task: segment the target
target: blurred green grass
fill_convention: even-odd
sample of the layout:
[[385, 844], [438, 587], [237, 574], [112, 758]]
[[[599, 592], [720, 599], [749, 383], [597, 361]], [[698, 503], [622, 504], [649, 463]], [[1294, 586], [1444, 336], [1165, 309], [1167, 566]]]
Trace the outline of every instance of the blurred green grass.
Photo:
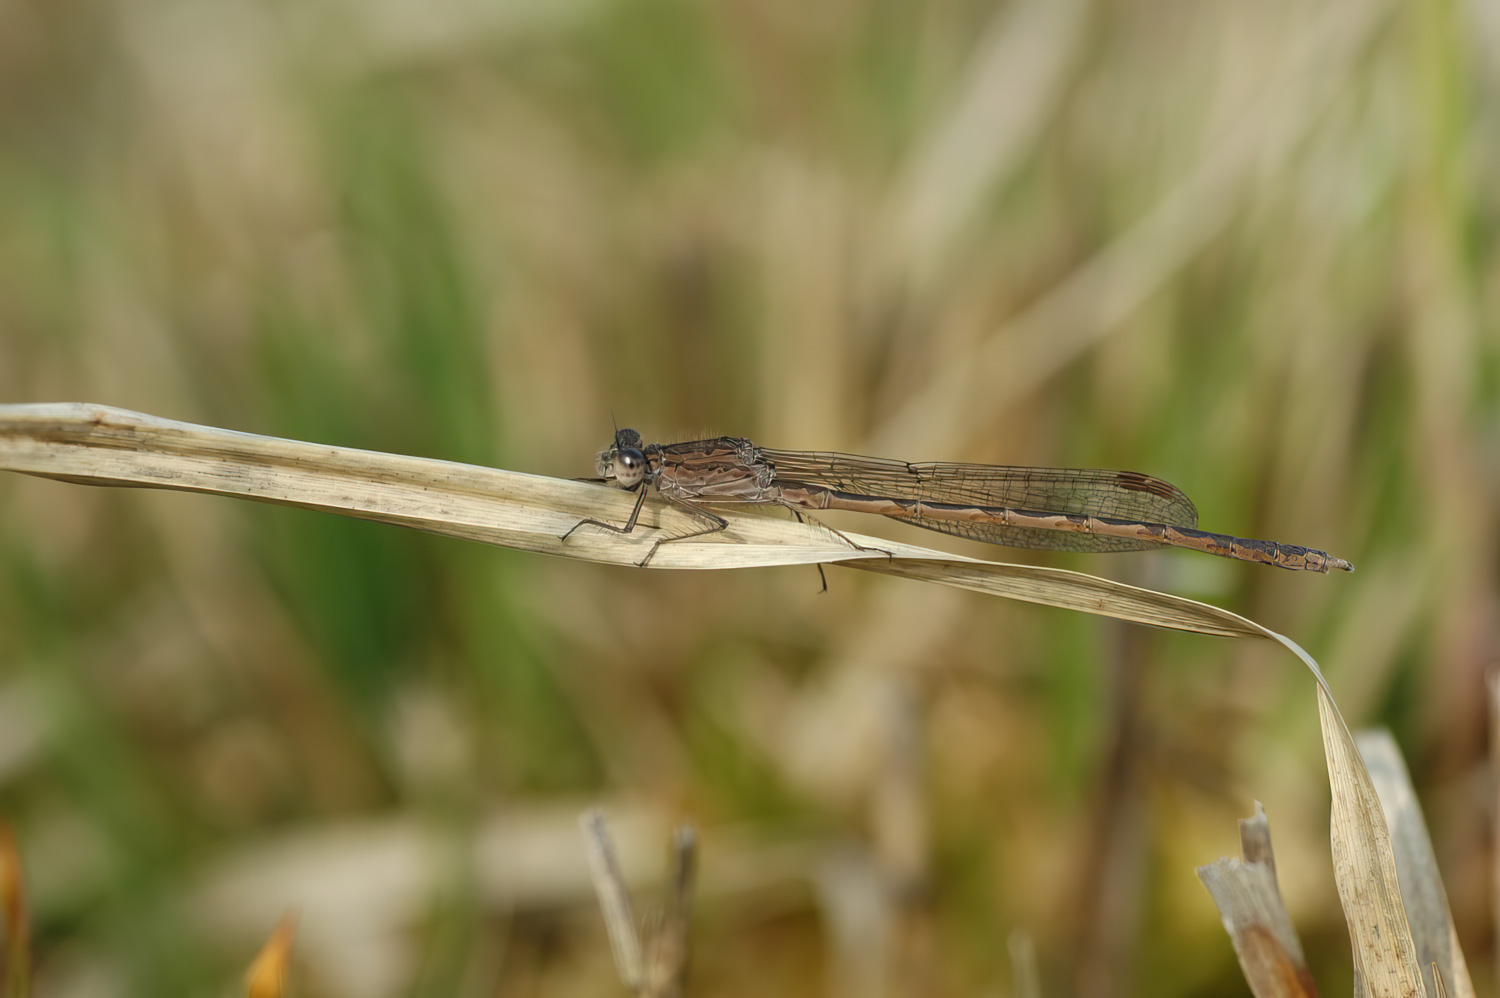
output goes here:
[[[1353, 2], [1322, 11], [1291, 3], [709, 5], [682, 0], [403, 4], [22, 2], [0, 9], [0, 396], [9, 401], [91, 400], [233, 428], [571, 476], [587, 474], [615, 419], [662, 440], [728, 431], [778, 446], [887, 452], [905, 458], [1138, 467], [1184, 486], [1210, 528], [1324, 547], [1359, 566], [1353, 578], [1309, 578], [1171, 554], [1057, 562], [1213, 600], [1293, 636], [1322, 660], [1351, 722], [1394, 725], [1425, 793], [1470, 965], [1492, 959], [1484, 819], [1484, 671], [1496, 662], [1500, 396], [1495, 188], [1498, 25], [1481, 7]], [[351, 900], [349, 921], [305, 915], [299, 948], [307, 994], [608, 993], [607, 950], [585, 892], [496, 897], [462, 855], [484, 828], [605, 799], [691, 818], [740, 865], [702, 906], [698, 994], [825, 994], [886, 966], [872, 938], [839, 921], [846, 853], [879, 885], [915, 876], [922, 889], [891, 902], [891, 989], [979, 994], [1006, 976], [1002, 939], [1015, 926], [1035, 934], [1051, 993], [1187, 995], [1236, 988], [1233, 954], [1191, 869], [1235, 848], [1233, 820], [1264, 800], [1276, 830], [1283, 885], [1324, 988], [1346, 987], [1348, 952], [1327, 867], [1326, 790], [1306, 677], [1265, 649], [1152, 633], [878, 579], [797, 571], [676, 576], [550, 561], [296, 511], [17, 479], [0, 484], [0, 811], [14, 822], [36, 886], [38, 994], [176, 994], [229, 981], [271, 930], [187, 916], [202, 881], [243, 856], [273, 884], [299, 834], [420, 822], [451, 848], [423, 889]], [[895, 703], [921, 718], [921, 814], [890, 811]], [[553, 860], [583, 859], [571, 824], [560, 823]], [[819, 866], [788, 866], [778, 849], [810, 842]], [[299, 889], [345, 897], [311, 874]]]

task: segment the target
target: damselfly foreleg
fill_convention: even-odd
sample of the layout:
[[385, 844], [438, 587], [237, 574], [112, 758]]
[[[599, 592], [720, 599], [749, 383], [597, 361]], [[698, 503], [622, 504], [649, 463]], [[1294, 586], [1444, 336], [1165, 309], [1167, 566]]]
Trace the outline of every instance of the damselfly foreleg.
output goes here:
[[623, 526], [618, 525], [594, 518], [587, 518], [581, 519], [560, 536], [559, 540], [565, 542], [571, 534], [581, 527], [587, 524], [592, 524], [617, 533], [628, 534], [634, 530], [646, 498], [646, 491], [643, 487], [638, 493], [637, 500], [627, 521]]
[[[663, 497], [668, 503], [707, 525], [702, 528], [685, 534], [660, 538], [655, 541], [643, 560], [637, 563], [637, 567], [646, 567], [662, 544], [689, 539], [723, 531], [728, 525], [728, 521], [690, 502], [664, 495]], [[646, 490], [642, 489], [630, 516], [623, 526], [594, 518], [586, 518], [573, 525], [560, 539], [564, 541], [582, 525], [591, 524], [616, 533], [631, 534], [636, 527], [647, 496]]]

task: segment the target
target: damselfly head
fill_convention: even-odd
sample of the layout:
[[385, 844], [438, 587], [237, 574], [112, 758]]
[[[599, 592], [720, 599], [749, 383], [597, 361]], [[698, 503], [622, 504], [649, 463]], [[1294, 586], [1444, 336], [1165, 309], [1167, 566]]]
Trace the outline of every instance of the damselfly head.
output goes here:
[[602, 478], [615, 479], [620, 488], [633, 490], [644, 481], [649, 470], [649, 462], [644, 452], [644, 441], [639, 433], [631, 429], [619, 429], [611, 446], [598, 455], [598, 473]]

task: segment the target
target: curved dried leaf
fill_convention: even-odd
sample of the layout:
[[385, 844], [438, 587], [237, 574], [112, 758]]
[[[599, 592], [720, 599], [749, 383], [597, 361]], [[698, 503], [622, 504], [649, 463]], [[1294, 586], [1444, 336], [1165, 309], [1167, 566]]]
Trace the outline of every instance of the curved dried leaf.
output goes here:
[[[660, 538], [689, 533], [698, 526], [692, 518], [662, 502], [647, 502], [638, 530], [628, 535], [585, 526], [564, 542], [560, 537], [584, 517], [623, 523], [635, 497], [603, 486], [466, 465], [233, 432], [84, 403], [0, 406], [0, 469], [87, 484], [165, 488], [212, 493], [333, 512], [536, 552], [620, 565], [636, 565]], [[1372, 783], [1315, 662], [1296, 643], [1245, 618], [1205, 604], [1078, 573], [984, 561], [880, 539], [846, 535], [877, 550], [857, 550], [823, 527], [725, 509], [726, 531], [662, 546], [651, 563], [652, 568], [705, 569], [834, 563], [1147, 624], [1222, 636], [1255, 636], [1279, 642], [1302, 660], [1318, 682], [1319, 708], [1334, 804], [1332, 830], [1336, 877], [1354, 942], [1356, 968], [1376, 996], [1425, 996], [1395, 874], [1390, 838]]]
[[[331, 512], [540, 553], [625, 566], [637, 565], [661, 538], [691, 533], [700, 526], [690, 515], [655, 499], [647, 502], [636, 530], [628, 535], [586, 525], [563, 542], [562, 535], [585, 517], [624, 523], [636, 497], [605, 486], [444, 461], [308, 443], [172, 421], [110, 407], [81, 403], [0, 406], [0, 469], [84, 484], [147, 487], [203, 492]], [[824, 527], [720, 507], [730, 527], [722, 532], [660, 546], [648, 566], [654, 569], [715, 569], [834, 563], [1157, 626], [1224, 636], [1259, 636], [1261, 629], [1236, 615], [1205, 604], [1080, 573], [1040, 567], [989, 562], [917, 546], [852, 534], [846, 536], [875, 550], [858, 550]]]
[[1356, 971], [1365, 993], [1377, 998], [1426, 998], [1426, 991], [1399, 886], [1391, 839], [1374, 785], [1351, 734], [1326, 688], [1318, 687], [1318, 705], [1332, 795], [1331, 838], [1336, 884], [1350, 933]]

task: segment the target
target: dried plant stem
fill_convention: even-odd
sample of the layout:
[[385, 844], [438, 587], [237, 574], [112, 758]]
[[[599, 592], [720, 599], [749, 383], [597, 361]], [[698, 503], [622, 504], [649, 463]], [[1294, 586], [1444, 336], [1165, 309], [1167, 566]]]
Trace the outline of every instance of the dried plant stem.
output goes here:
[[619, 977], [627, 989], [643, 998], [679, 998], [684, 992], [689, 953], [690, 925], [697, 861], [697, 834], [691, 826], [682, 826], [673, 834], [670, 885], [664, 908], [649, 921], [652, 930], [643, 946], [629, 895], [602, 812], [596, 809], [586, 812], [580, 819], [595, 889], [604, 918]]
[[601, 810], [587, 811], [580, 819], [593, 880], [620, 979], [627, 989], [639, 993], [644, 981], [643, 951], [628, 893]]
[[650, 998], [678, 998], [684, 993], [690, 948], [690, 923], [697, 862], [697, 833], [691, 826], [682, 826], [673, 834], [670, 885], [663, 913], [648, 944], [647, 977], [642, 994]]
[[1254, 816], [1239, 820], [1243, 859], [1222, 858], [1212, 864], [1198, 868], [1197, 873], [1214, 900], [1252, 993], [1259, 998], [1311, 998], [1317, 994], [1297, 934], [1278, 889], [1268, 821], [1259, 801]]

